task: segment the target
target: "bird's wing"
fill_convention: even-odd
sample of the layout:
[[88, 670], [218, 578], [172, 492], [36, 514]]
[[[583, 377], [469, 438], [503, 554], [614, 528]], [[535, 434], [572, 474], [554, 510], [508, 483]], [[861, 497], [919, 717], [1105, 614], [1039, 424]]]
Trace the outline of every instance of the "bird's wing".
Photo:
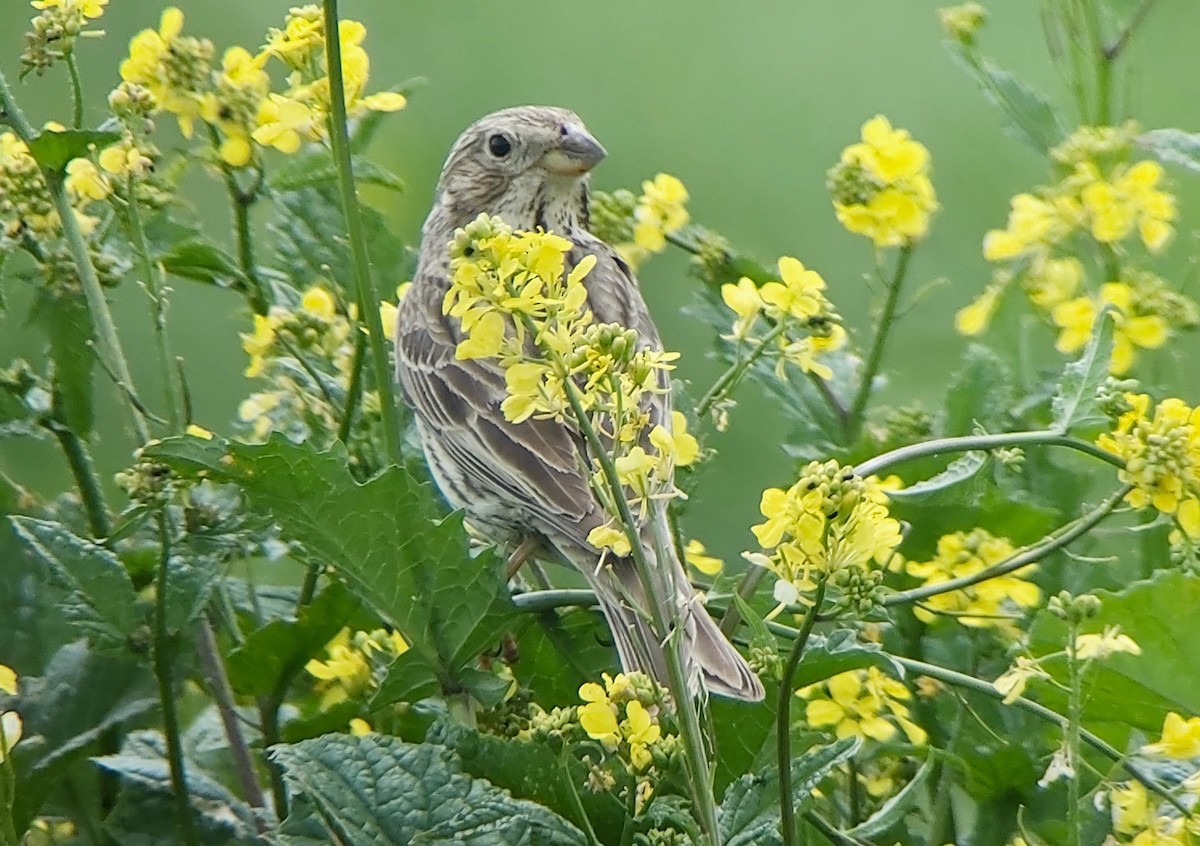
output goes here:
[[480, 502], [461, 501], [452, 503], [469, 511], [490, 499], [519, 515], [532, 528], [553, 531], [582, 542], [590, 530], [603, 521], [597, 503], [581, 471], [577, 435], [560, 422], [531, 419], [518, 424], [507, 422], [499, 406], [507, 396], [503, 372], [495, 361], [455, 359], [455, 348], [461, 336], [455, 319], [442, 316], [441, 299], [445, 286], [436, 280], [417, 280], [400, 307], [419, 311], [400, 317], [397, 349], [399, 379], [406, 398], [423, 421], [438, 457], [457, 466], [442, 469], [449, 478], [453, 469], [464, 479], [461, 499], [477, 493]]

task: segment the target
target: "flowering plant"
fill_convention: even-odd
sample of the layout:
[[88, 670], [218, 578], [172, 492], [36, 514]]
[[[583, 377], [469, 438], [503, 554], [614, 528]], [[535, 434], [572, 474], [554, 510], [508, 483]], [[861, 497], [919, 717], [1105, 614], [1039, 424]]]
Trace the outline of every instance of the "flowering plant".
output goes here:
[[[847, 288], [798, 248], [763, 264], [702, 224], [684, 181], [664, 171], [631, 189], [592, 190], [585, 216], [623, 270], [655, 271], [671, 251], [691, 261], [691, 327], [710, 341], [722, 371], [710, 384], [683, 384], [680, 354], [591, 312], [597, 259], [554, 230], [522, 230], [487, 212], [465, 222], [443, 248], [448, 280], [439, 315], [459, 334], [452, 354], [504, 377], [498, 412], [510, 426], [563, 425], [577, 438], [579, 466], [602, 513], [581, 546], [598, 560], [633, 559], [645, 597], [626, 596], [669, 666], [662, 680], [620, 669], [596, 597], [533, 544], [505, 550], [449, 513], [430, 482], [391, 378], [394, 329], [414, 251], [356, 189], [399, 190], [401, 180], [366, 154], [380, 121], [408, 106], [408, 84], [382, 91], [373, 76], [365, 24], [339, 17], [335, 0], [292, 8], [253, 45], [219, 49], [172, 6], [133, 33], [103, 104], [89, 100], [78, 60], [121, 4], [107, 0], [32, 0], [16, 85], [0, 72], [0, 292], [15, 291], [5, 328], [29, 315], [43, 335], [0, 371], [0, 444], [49, 445], [71, 482], [57, 497], [0, 468], [0, 846], [64, 843], [251, 843], [778, 844], [1187, 846], [1200, 841], [1200, 700], [1195, 689], [1193, 612], [1200, 598], [1200, 398], [1163, 374], [1200, 312], [1166, 258], [1189, 247], [1184, 182], [1200, 170], [1198, 135], [1140, 125], [1117, 106], [1126, 52], [1155, 3], [1085, 0], [1049, 5], [1044, 17], [1074, 108], [1063, 110], [984, 56], [986, 9], [969, 2], [938, 13], [950, 49], [1045, 167], [975, 234], [987, 283], [954, 294], [964, 355], [943, 409], [898, 404], [887, 343], [904, 332], [915, 266], [952, 206], [921, 133], [867, 114], [834, 161], [802, 165], [831, 195], [827, 213], [869, 253], [879, 310], [854, 321]], [[761, 449], [743, 409], [757, 390], [797, 424], [779, 478], [764, 481], [740, 561], [688, 511], [706, 496], [705, 466], [738, 439]], [[196, 418], [187, 377], [197, 365], [174, 356], [173, 333], [191, 323], [171, 307], [174, 285], [206, 285], [239, 309], [242, 383], [229, 422]], [[672, 652], [684, 605], [717, 619], [767, 687], [762, 703], [707, 699]], [[695, 600], [660, 596], [640, 532], [687, 563]], [[27, 117], [27, 92], [61, 72], [71, 92], [70, 106], [39, 127]], [[212, 177], [228, 200], [228, 225], [187, 205], [191, 181]], [[121, 292], [140, 285], [153, 378], [127, 352], [139, 328]], [[132, 455], [110, 486], [91, 455], [104, 437]]]

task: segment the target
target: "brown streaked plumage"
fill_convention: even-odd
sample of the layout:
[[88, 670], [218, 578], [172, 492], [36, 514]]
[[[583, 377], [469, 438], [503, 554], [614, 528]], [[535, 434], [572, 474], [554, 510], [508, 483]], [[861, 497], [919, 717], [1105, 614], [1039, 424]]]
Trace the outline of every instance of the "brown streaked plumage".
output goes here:
[[[567, 263], [572, 266], [589, 253], [598, 260], [586, 279], [589, 305], [597, 322], [616, 323], [637, 330], [641, 344], [657, 349], [662, 345], [631, 270], [611, 248], [587, 230], [587, 174], [606, 154], [573, 112], [550, 107], [520, 107], [489, 114], [464, 131], [452, 147], [440, 177], [434, 205], [424, 225], [419, 260], [413, 283], [400, 307], [397, 335], [397, 374], [406, 399], [413, 408], [430, 468], [444, 495], [484, 536], [510, 543], [532, 535], [579, 570], [598, 594], [625, 669], [645, 671], [665, 682], [662, 651], [643, 619], [628, 603], [645, 597], [630, 561], [601, 556], [586, 540], [590, 531], [607, 520], [581, 468], [590, 465], [581, 436], [565, 424], [543, 420], [508, 423], [499, 408], [506, 395], [504, 373], [496, 361], [455, 359], [455, 347], [462, 336], [455, 319], [442, 315], [442, 301], [450, 285], [448, 245], [455, 231], [483, 213], [499, 216], [516, 229], [546, 228], [575, 242]], [[684, 626], [684, 653], [691, 673], [713, 693], [749, 700], [762, 699], [762, 684], [696, 601], [670, 539], [665, 506], [661, 506], [644, 531], [644, 547], [659, 580], [658, 595], [676, 598]], [[652, 422], [670, 426], [669, 392], [647, 401]], [[657, 546], [671, 551], [669, 561], [656, 561], [651, 531], [668, 534]]]

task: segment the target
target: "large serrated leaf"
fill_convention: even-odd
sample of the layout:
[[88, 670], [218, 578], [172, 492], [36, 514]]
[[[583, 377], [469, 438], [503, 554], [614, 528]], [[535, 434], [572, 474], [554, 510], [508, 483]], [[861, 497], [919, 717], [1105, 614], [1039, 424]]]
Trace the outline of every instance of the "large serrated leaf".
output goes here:
[[[323, 150], [290, 161], [272, 176], [269, 183], [273, 189], [281, 191], [295, 191], [305, 188], [337, 185], [338, 171], [330, 155]], [[351, 162], [355, 181], [358, 185], [374, 185], [396, 191], [403, 191], [406, 185], [401, 178], [387, 169], [367, 158], [355, 156]]]
[[1095, 318], [1091, 337], [1080, 358], [1066, 365], [1060, 378], [1052, 403], [1053, 429], [1064, 434], [1087, 425], [1107, 421], [1106, 416], [1099, 410], [1097, 402], [1097, 391], [1108, 375], [1113, 352], [1115, 319], [1111, 307], [1107, 307]]
[[1163, 163], [1181, 166], [1195, 172], [1200, 173], [1200, 133], [1191, 133], [1175, 128], [1166, 128], [1148, 131], [1136, 139], [1136, 144]]
[[877, 667], [901, 678], [905, 676], [905, 670], [876, 644], [860, 641], [852, 629], [837, 629], [824, 636], [811, 636], [793, 679], [794, 687], [799, 688], [827, 679], [839, 673], [871, 666]]
[[1012, 406], [1013, 382], [1010, 370], [993, 350], [978, 344], [971, 344], [964, 353], [962, 366], [953, 375], [945, 398], [945, 415], [941, 433], [946, 436], [961, 436], [973, 434], [981, 426], [988, 431], [1003, 431]]
[[11, 519], [19, 539], [49, 567], [53, 577], [66, 590], [59, 607], [65, 618], [98, 647], [120, 651], [127, 647], [129, 637], [144, 622], [132, 582], [118, 558], [105, 548], [75, 535], [59, 523], [14, 515]]
[[1036, 151], [1043, 154], [1067, 135], [1067, 131], [1046, 97], [1020, 80], [1011, 73], [1000, 68], [988, 59], [978, 59], [957, 42], [949, 42], [948, 46], [958, 62], [977, 82], [988, 101], [998, 109], [1005, 118], [1004, 130], [1007, 134], [1027, 144]]
[[274, 620], [250, 633], [242, 644], [232, 651], [227, 658], [227, 668], [232, 686], [240, 695], [261, 696], [271, 694], [283, 678], [289, 677], [319, 652], [340, 630], [360, 606], [360, 600], [348, 592], [341, 583], [335, 582], [327, 587], [309, 604], [301, 609], [297, 618]]
[[343, 735], [329, 735], [297, 744], [272, 747], [271, 757], [282, 769], [290, 791], [310, 801], [330, 836], [349, 846], [388, 846], [401, 843], [537, 844], [543, 846], [582, 846], [587, 842], [581, 832], [563, 818], [532, 802], [515, 799], [506, 791], [463, 774], [457, 757], [449, 749], [429, 744], [415, 745], [375, 734], [360, 738]]
[[[987, 466], [988, 454], [982, 451], [969, 451], [955, 459], [941, 472], [929, 478], [888, 493], [889, 499], [896, 501], [927, 501], [940, 494], [956, 488], [960, 485], [977, 479], [982, 470]], [[956, 502], [961, 503], [965, 500], [957, 490], [954, 495]]]
[[348, 455], [340, 442], [324, 452], [277, 437], [265, 444], [255, 445], [182, 437], [162, 441], [144, 448], [145, 456], [165, 463], [188, 475], [199, 475], [239, 485], [250, 509], [277, 522], [286, 538], [301, 544], [300, 557], [320, 566], [332, 565], [368, 603], [396, 625], [416, 650], [422, 650], [444, 680], [453, 679], [502, 634], [511, 608], [500, 562], [490, 550], [471, 557], [459, 514], [445, 517], [433, 488], [403, 467], [392, 467], [363, 484], [350, 474]]
[[[759, 773], [744, 775], [732, 784], [723, 798], [719, 812], [719, 831], [724, 846], [772, 846], [783, 843], [780, 832], [779, 775], [776, 766]], [[853, 756], [862, 744], [858, 737], [849, 737], [807, 751], [791, 762], [793, 793], [793, 802], [798, 812], [802, 812], [813, 802], [812, 791], [833, 769]]]

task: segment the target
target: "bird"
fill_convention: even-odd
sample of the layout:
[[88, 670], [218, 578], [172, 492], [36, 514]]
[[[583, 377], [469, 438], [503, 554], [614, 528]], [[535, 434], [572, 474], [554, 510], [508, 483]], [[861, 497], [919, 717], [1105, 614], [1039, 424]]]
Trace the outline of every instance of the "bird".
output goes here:
[[[552, 232], [572, 242], [565, 263], [568, 271], [586, 256], [595, 256], [595, 264], [584, 280], [594, 320], [636, 330], [639, 344], [661, 351], [662, 342], [629, 264], [588, 229], [589, 176], [607, 153], [574, 111], [548, 106], [521, 106], [490, 113], [469, 126], [452, 145], [437, 183], [433, 205], [422, 228], [420, 249], [412, 283], [399, 305], [396, 334], [396, 377], [414, 418], [431, 475], [451, 507], [463, 510], [469, 527], [490, 542], [518, 546], [532, 542], [579, 570], [594, 591], [612, 633], [623, 670], [643, 672], [667, 685], [662, 635], [656, 635], [641, 604], [648, 601], [631, 559], [595, 549], [587, 540], [590, 531], [609, 520], [583, 469], [592, 465], [585, 440], [570, 421], [531, 418], [515, 424], [506, 420], [500, 406], [506, 396], [505, 374], [497, 359], [456, 359], [456, 345], [464, 338], [458, 319], [443, 313], [443, 302], [451, 284], [449, 245], [456, 232], [482, 213], [498, 217], [515, 230]], [[682, 636], [681, 650], [691, 691], [756, 702], [765, 695], [758, 677], [704, 609], [688, 579], [671, 536], [665, 502], [656, 502], [648, 519], [637, 528], [662, 600], [676, 603]], [[652, 425], [671, 426], [668, 384], [645, 400]]]

